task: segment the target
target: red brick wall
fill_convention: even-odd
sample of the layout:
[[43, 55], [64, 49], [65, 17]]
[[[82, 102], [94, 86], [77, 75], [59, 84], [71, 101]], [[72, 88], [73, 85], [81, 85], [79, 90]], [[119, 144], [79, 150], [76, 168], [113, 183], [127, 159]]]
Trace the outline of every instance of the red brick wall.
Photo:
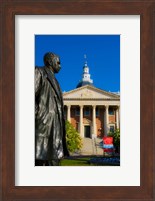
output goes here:
[[109, 123], [115, 123], [115, 115], [109, 115]]
[[116, 121], [116, 112], [115, 110], [113, 115], [109, 115], [109, 123], [115, 123]]
[[80, 116], [76, 116], [75, 113], [75, 107], [71, 108], [71, 122], [75, 129], [78, 131], [78, 124], [77, 124], [80, 120]]

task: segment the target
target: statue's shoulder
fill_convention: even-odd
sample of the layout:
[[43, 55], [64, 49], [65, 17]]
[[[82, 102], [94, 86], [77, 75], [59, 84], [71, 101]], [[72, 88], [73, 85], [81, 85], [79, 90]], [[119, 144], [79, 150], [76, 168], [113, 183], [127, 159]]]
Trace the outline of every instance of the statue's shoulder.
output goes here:
[[38, 74], [38, 73], [44, 76], [45, 76], [45, 67], [41, 67], [37, 66], [35, 68], [35, 73]]

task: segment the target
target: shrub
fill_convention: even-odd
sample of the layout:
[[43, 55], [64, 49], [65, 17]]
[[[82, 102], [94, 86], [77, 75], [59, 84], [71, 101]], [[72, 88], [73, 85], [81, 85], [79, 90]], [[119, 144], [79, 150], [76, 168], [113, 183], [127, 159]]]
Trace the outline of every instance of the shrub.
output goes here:
[[70, 152], [72, 153], [81, 149], [82, 147], [82, 137], [81, 139], [80, 135], [69, 121], [66, 121], [66, 137], [67, 147], [69, 151]]
[[113, 132], [109, 132], [108, 135], [108, 136], [113, 137], [114, 141], [114, 146], [117, 147], [115, 148], [119, 150], [120, 146], [120, 131], [121, 130], [117, 129]]

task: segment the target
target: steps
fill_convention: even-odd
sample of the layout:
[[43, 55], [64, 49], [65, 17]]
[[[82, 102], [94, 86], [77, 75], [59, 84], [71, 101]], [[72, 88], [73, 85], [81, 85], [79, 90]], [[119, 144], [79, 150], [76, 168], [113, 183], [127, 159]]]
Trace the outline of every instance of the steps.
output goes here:
[[100, 146], [100, 144], [102, 141], [102, 139], [98, 138], [93, 139], [89, 138], [83, 138], [83, 146], [80, 152], [80, 155], [94, 155], [101, 156], [99, 155], [103, 156], [103, 150]]

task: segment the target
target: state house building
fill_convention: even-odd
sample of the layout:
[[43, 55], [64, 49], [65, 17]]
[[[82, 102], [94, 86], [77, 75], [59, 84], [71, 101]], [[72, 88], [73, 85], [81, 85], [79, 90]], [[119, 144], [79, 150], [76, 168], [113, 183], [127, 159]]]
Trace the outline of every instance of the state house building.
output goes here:
[[95, 87], [93, 84], [93, 80], [90, 79], [89, 68], [86, 61], [83, 68], [83, 72], [82, 79], [77, 85], [76, 89], [63, 93], [63, 94], [65, 117], [76, 129], [80, 134], [82, 138], [87, 138], [100, 137], [107, 136], [108, 131], [112, 131], [120, 127], [120, 94], [108, 92]]

